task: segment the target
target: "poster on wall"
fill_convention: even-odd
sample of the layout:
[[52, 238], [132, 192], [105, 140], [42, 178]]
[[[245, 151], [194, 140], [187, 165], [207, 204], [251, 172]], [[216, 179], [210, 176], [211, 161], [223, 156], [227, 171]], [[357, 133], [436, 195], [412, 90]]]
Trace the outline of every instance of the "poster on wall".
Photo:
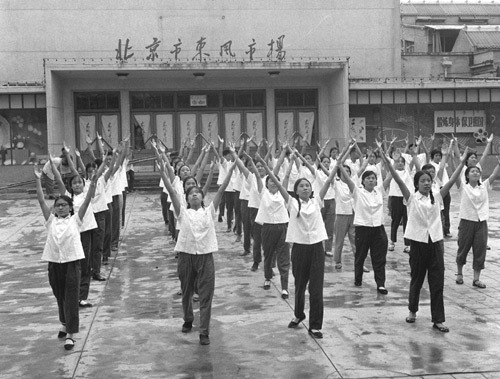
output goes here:
[[179, 118], [180, 122], [180, 131], [181, 145], [185, 145], [184, 144], [186, 140], [189, 144], [196, 139], [197, 132], [196, 131], [196, 114], [180, 114]]
[[156, 122], [157, 136], [169, 150], [174, 148], [173, 133], [173, 114], [156, 114]]
[[150, 149], [150, 145], [147, 143], [152, 134], [151, 131], [151, 116], [148, 114], [134, 114], [133, 117], [133, 143], [134, 149], [139, 150], [146, 149], [148, 146]]
[[299, 112], [299, 132], [302, 137], [302, 141], [308, 143], [306, 144], [311, 145], [312, 134], [314, 125], [315, 113], [313, 112]]
[[118, 115], [101, 115], [102, 131], [102, 138], [113, 148], [117, 146], [119, 142], [119, 130]]
[[255, 113], [246, 113], [246, 132], [252, 139], [256, 144], [259, 144], [263, 137], [263, 116], [261, 112]]
[[293, 116], [294, 116], [293, 112], [278, 112], [278, 139], [283, 143], [287, 141], [292, 144], [293, 132], [294, 134], [293, 121]]
[[94, 141], [96, 137], [96, 116], [92, 115], [81, 115], [78, 117], [79, 121], [79, 148], [81, 151], [85, 151], [87, 147], [87, 141]]
[[366, 118], [362, 117], [354, 117], [349, 119], [349, 135], [350, 137], [355, 139], [359, 143], [366, 143]]
[[211, 113], [213, 114], [202, 114], [201, 116], [202, 130], [202, 134], [208, 141], [212, 141], [216, 143], [218, 139], [218, 114]]
[[241, 134], [241, 113], [227, 113], [224, 115], [225, 121], [225, 134], [224, 139], [225, 137], [226, 142], [232, 142], [239, 146], [239, 137]]
[[434, 133], [471, 133], [478, 132], [479, 129], [486, 129], [486, 114], [484, 110], [459, 110], [455, 111], [434, 111]]

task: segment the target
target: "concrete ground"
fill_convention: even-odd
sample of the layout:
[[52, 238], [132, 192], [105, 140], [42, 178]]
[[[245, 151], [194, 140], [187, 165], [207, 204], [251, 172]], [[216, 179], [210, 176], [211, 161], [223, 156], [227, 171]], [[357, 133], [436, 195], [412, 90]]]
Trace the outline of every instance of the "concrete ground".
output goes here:
[[472, 271], [470, 258], [464, 272], [465, 285], [455, 285], [455, 262], [458, 207], [458, 194], [452, 193], [452, 239], [445, 241], [445, 307], [450, 333], [444, 334], [432, 329], [427, 283], [422, 291], [417, 323], [406, 324], [409, 277], [408, 255], [403, 253], [401, 239], [387, 257], [387, 296], [377, 294], [372, 272], [365, 275], [362, 288], [353, 285], [353, 261], [349, 246], [345, 248], [343, 270], [335, 270], [332, 258], [327, 258], [324, 292], [325, 311], [322, 341], [313, 339], [307, 333], [307, 320], [296, 330], [286, 328], [293, 316], [294, 294], [293, 277], [290, 272], [290, 300], [281, 300], [279, 278], [275, 278], [269, 291], [263, 289], [263, 271], [251, 272], [252, 257], [239, 257], [243, 247], [235, 241], [235, 234], [225, 232], [225, 224], [217, 223], [219, 251], [216, 255], [216, 286], [211, 325], [211, 346], [199, 346], [197, 330], [199, 312], [195, 311], [195, 327], [192, 333], [181, 334], [182, 313], [173, 247], [162, 219], [158, 194], [134, 193], [128, 195], [126, 221], [119, 250], [103, 270], [107, 282], [92, 281], [89, 299], [95, 306], [80, 310], [80, 330], [74, 351], [66, 352], [57, 337], [59, 327], [56, 303], [47, 280], [47, 264], [40, 259], [46, 235], [36, 198], [0, 197], [0, 378], [324, 378], [500, 378], [500, 193], [493, 190], [491, 197], [490, 238], [486, 266], [482, 278], [488, 287], [482, 290], [472, 287]]

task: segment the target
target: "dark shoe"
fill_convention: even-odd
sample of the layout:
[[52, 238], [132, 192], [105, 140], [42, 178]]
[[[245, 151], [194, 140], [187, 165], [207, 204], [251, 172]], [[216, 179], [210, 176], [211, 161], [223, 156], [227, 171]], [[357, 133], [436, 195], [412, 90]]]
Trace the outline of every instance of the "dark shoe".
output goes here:
[[239, 255], [241, 256], [246, 256], [250, 254], [250, 251], [244, 251], [244, 252]]
[[108, 257], [103, 257], [102, 261], [103, 265], [107, 265], [109, 264], [108, 259]]
[[486, 285], [482, 282], [479, 280], [473, 280], [473, 284], [471, 284], [475, 287], [479, 287], [478, 288], [482, 289], [486, 288]]
[[92, 304], [84, 300], [80, 300], [79, 303], [79, 307], [92, 307]]
[[449, 332], [449, 328], [441, 324], [441, 326], [438, 326], [435, 322], [433, 325], [433, 328], [439, 330], [441, 332], [445, 333]]
[[355, 280], [354, 285], [359, 287], [362, 286], [362, 282], [360, 281], [361, 282], [356, 282]]
[[388, 290], [385, 287], [381, 286], [377, 288], [377, 291], [381, 294], [385, 295], [388, 294]]
[[371, 271], [365, 266], [363, 266], [363, 271], [364, 273], [368, 273]]
[[462, 285], [463, 283], [464, 285], [463, 276], [462, 274], [456, 274], [457, 278], [456, 279], [456, 284]]
[[270, 288], [270, 283], [271, 285], [270, 281], [266, 280], [264, 283], [264, 287], [263, 285], [264, 290], [269, 290]]
[[111, 251], [115, 252], [118, 251], [118, 247], [111, 247]]
[[184, 324], [182, 326], [182, 333], [187, 333], [191, 331], [192, 329], [192, 322], [184, 322]]
[[74, 348], [75, 340], [71, 338], [67, 337], [69, 338], [66, 338], [64, 346], [65, 350], [72, 350]]
[[223, 222], [223, 216], [219, 215], [218, 220], [218, 222]]
[[67, 336], [67, 332], [61, 331], [59, 331], [58, 334], [57, 338], [60, 339], [62, 339], [66, 337]]
[[241, 242], [241, 236], [237, 236], [235, 242], [237, 243]]
[[199, 338], [200, 340], [200, 345], [209, 345], [210, 343], [210, 341], [209, 336], [204, 334], [200, 334]]
[[416, 316], [412, 316], [411, 314], [407, 317], [406, 317], [405, 321], [408, 323], [415, 323], [416, 319]]
[[287, 299], [289, 298], [289, 294], [287, 290], [282, 290], [282, 294], [281, 295], [282, 299], [286, 300]]
[[199, 300], [199, 294], [195, 293], [194, 295], [193, 293], [193, 302], [198, 302]]
[[308, 329], [308, 334], [317, 339], [319, 339], [323, 338], [323, 335], [321, 331], [319, 330]]
[[254, 262], [254, 263], [251, 268], [251, 272], [252, 271], [254, 272], [258, 270], [258, 266], [259, 264]]
[[301, 322], [305, 320], [305, 317], [298, 319], [298, 321], [297, 322], [295, 318], [290, 321], [289, 325], [288, 323], [288, 328], [297, 328]]
[[101, 281], [106, 281], [106, 277], [105, 279], [101, 274], [93, 274], [92, 277], [94, 280]]

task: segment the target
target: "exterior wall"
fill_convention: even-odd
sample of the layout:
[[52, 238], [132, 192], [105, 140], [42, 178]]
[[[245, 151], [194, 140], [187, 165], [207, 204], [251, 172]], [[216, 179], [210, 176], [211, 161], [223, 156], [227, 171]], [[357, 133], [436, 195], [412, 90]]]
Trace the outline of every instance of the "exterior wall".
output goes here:
[[444, 56], [454, 64], [448, 69], [448, 77], [459, 77], [470, 76], [469, 55], [444, 53], [439, 55], [421, 54], [406, 54], [402, 56], [402, 62], [403, 68], [402, 73], [403, 77], [424, 78], [433, 77], [435, 78], [444, 76], [444, 69], [441, 63]]
[[473, 46], [470, 42], [464, 30], [461, 30], [458, 36], [454, 46], [452, 52], [471, 52], [475, 51]]
[[205, 51], [212, 57], [219, 57], [220, 46], [232, 39], [232, 50], [237, 57], [244, 58], [249, 44], [255, 39], [256, 57], [265, 59], [270, 41], [284, 34], [284, 48], [287, 60], [309, 57], [327, 57], [350, 56], [350, 76], [358, 77], [400, 76], [399, 25], [399, 0], [314, 0], [306, 2], [299, 0], [272, 2], [265, 0], [248, 1], [240, 0], [199, 0], [187, 1], [163, 0], [142, 1], [134, 0], [91, 0], [83, 2], [61, 0], [43, 1], [34, 0], [16, 1], [0, 0], [0, 27], [4, 32], [0, 40], [1, 62], [0, 81], [43, 80], [43, 58], [114, 58], [119, 39], [125, 40], [129, 38], [134, 58], [145, 59], [149, 50], [144, 48], [156, 37], [162, 42], [157, 51], [160, 58], [172, 58], [171, 50], [180, 37], [182, 41], [182, 59], [191, 59], [195, 54], [196, 41], [202, 36], [207, 37]]
[[428, 35], [426, 31], [423, 26], [407, 25], [402, 26], [402, 39], [405, 40], [414, 42], [414, 52], [427, 53], [428, 49]]

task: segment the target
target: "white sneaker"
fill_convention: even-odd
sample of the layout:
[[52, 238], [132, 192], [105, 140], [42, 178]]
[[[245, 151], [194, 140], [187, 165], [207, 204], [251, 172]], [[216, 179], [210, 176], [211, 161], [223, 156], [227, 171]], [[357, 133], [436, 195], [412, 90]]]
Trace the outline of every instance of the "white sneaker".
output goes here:
[[325, 255], [329, 257], [333, 257], [333, 253], [329, 251], [328, 251], [324, 253], [326, 254]]
[[390, 240], [388, 247], [388, 251], [394, 251], [395, 247], [395, 243], [391, 241]]

